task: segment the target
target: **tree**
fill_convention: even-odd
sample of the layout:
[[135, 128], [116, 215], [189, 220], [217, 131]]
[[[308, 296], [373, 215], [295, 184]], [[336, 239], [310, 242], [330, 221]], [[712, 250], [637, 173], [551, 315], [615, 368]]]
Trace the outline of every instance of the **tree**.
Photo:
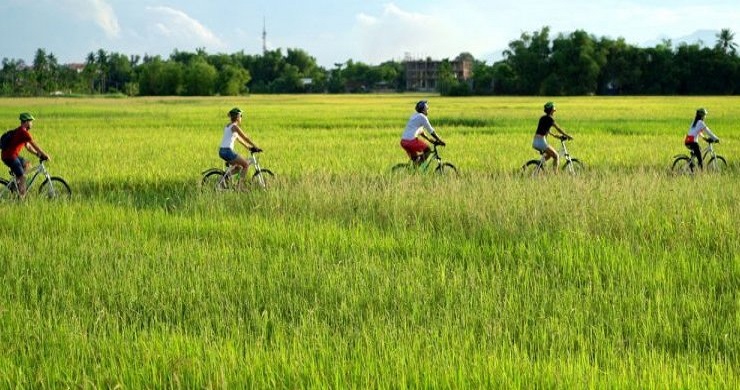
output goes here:
[[609, 39], [602, 38], [598, 45], [606, 57], [604, 65], [601, 68], [598, 84], [598, 92], [604, 94], [640, 94], [642, 88], [640, 81], [642, 71], [639, 53], [639, 49], [627, 44], [623, 38], [613, 41]]
[[46, 92], [56, 91], [57, 87], [57, 79], [59, 66], [55, 57], [53, 54], [48, 54], [42, 49], [38, 49], [35, 54], [32, 68], [34, 76], [34, 84], [35, 94], [40, 95]]
[[140, 66], [139, 83], [140, 94], [146, 96], [150, 95], [155, 96], [166, 96], [179, 95], [183, 89], [182, 83], [183, 75], [182, 64], [172, 61], [163, 61], [159, 55], [154, 57], [145, 59], [144, 63]]
[[550, 73], [549, 59], [551, 54], [549, 34], [550, 30], [549, 27], [544, 27], [539, 31], [532, 34], [522, 33], [520, 39], [514, 41], [509, 44], [509, 49], [504, 51], [505, 61], [515, 76], [511, 83], [514, 85], [512, 92], [519, 94], [539, 94], [543, 82]]
[[219, 73], [219, 78], [217, 84], [217, 89], [220, 94], [226, 96], [235, 96], [249, 91], [247, 85], [251, 79], [249, 72], [240, 66], [228, 64], [224, 66]]
[[718, 39], [715, 48], [721, 51], [725, 54], [730, 54], [734, 56], [737, 52], [738, 45], [734, 42], [734, 33], [729, 29], [722, 29], [719, 34], [715, 35]]
[[208, 63], [205, 58], [199, 56], [193, 58], [188, 64], [184, 66], [183, 77], [183, 94], [191, 96], [209, 96], [214, 94], [218, 76], [216, 68]]
[[582, 95], [595, 94], [598, 86], [598, 79], [602, 66], [606, 61], [604, 54], [598, 49], [595, 43], [595, 39], [582, 30], [577, 30], [567, 36], [561, 34], [553, 42], [550, 63], [552, 71], [546, 78], [540, 92], [549, 95]]

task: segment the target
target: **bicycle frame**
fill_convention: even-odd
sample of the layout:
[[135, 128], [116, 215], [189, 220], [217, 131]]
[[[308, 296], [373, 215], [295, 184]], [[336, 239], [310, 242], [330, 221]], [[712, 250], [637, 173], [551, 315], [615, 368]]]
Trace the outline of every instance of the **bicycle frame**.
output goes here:
[[[40, 175], [43, 179], [41, 188], [49, 198], [55, 198], [59, 196], [71, 196], [71, 191], [65, 180], [60, 177], [51, 176], [46, 168], [43, 160], [40, 160], [39, 164], [33, 168], [29, 168], [26, 172], [30, 177], [26, 182], [26, 195], [30, 192]], [[11, 172], [10, 181], [0, 180], [4, 184], [0, 191], [0, 197], [4, 197], [6, 191], [17, 192], [18, 188], [18, 178]]]
[[[726, 160], [715, 152], [713, 145], [716, 141], [704, 139], [708, 145], [700, 152], [703, 157], [703, 166], [711, 170], [720, 171], [726, 168]], [[673, 159], [672, 169], [677, 172], [689, 173], [693, 173], [694, 169], [698, 166], [698, 157], [692, 149], [689, 154], [681, 153], [673, 156], [674, 160]]]
[[[425, 160], [418, 164], [415, 161], [411, 160], [410, 163], [419, 170], [426, 172], [428, 171], [430, 166], [433, 161], [437, 163], [435, 168], [442, 164], [442, 159], [438, 151], [438, 144], [434, 143], [432, 151]], [[421, 159], [421, 156], [417, 157]]]
[[[226, 163], [226, 167], [225, 170], [217, 168], [211, 168], [203, 172], [202, 184], [207, 184], [211, 178], [218, 179], [212, 182], [216, 189], [222, 190], [231, 188], [232, 186], [231, 178], [235, 175], [240, 167], [237, 165]], [[268, 169], [265, 169], [260, 166], [257, 154], [262, 150], [250, 150], [250, 154], [247, 158], [248, 165], [255, 169], [252, 179], [254, 181], [263, 189], [267, 189], [267, 180], [275, 175]], [[246, 179], [247, 171], [244, 174]]]

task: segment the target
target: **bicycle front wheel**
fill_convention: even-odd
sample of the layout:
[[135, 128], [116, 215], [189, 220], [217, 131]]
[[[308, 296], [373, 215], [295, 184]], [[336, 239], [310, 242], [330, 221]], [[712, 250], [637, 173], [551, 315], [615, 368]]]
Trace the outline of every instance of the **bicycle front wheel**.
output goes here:
[[723, 171], [727, 169], [727, 163], [724, 157], [717, 155], [716, 157], [712, 157], [707, 164], [707, 169], [711, 171], [718, 172], [719, 172]]
[[51, 177], [50, 179], [46, 180], [41, 184], [40, 189], [40, 195], [46, 197], [50, 199], [69, 199], [72, 194], [71, 190], [69, 186], [63, 178], [57, 177]]
[[569, 161], [567, 161], [563, 168], [564, 171], [572, 175], [578, 175], [582, 174], [585, 168], [583, 164], [577, 159], [572, 159]]
[[453, 164], [446, 162], [439, 165], [435, 168], [435, 173], [439, 175], [457, 175], [458, 173], [457, 169]]
[[528, 160], [522, 167], [522, 173], [526, 176], [536, 177], [545, 173], [543, 164], [541, 164], [541, 160]]
[[254, 173], [252, 177], [252, 181], [253, 185], [261, 187], [263, 189], [267, 189], [269, 183], [273, 181], [274, 175], [270, 170], [266, 169], [260, 169]]
[[221, 170], [209, 170], [203, 177], [201, 183], [201, 188], [208, 190], [227, 190], [230, 186], [230, 180], [228, 177], [224, 177], [225, 172]]
[[687, 156], [679, 156], [675, 158], [672, 164], [672, 172], [679, 174], [692, 174], [694, 170], [694, 166], [693, 162], [691, 158]]

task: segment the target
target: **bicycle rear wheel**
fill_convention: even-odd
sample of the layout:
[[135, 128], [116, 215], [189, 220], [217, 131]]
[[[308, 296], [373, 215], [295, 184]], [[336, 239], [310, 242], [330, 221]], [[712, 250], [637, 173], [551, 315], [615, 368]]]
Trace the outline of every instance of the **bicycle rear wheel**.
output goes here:
[[69, 186], [63, 178], [57, 177], [52, 177], [49, 179], [44, 181], [41, 185], [39, 190], [39, 194], [46, 197], [50, 199], [69, 199], [72, 194], [71, 190]]
[[206, 190], [216, 190], [220, 191], [229, 189], [231, 186], [231, 181], [229, 177], [224, 177], [225, 173], [223, 170], [214, 170], [207, 171], [204, 175], [201, 182], [201, 187]]
[[15, 183], [4, 179], [0, 179], [0, 198], [2, 200], [15, 198], [18, 196], [17, 192], [15, 188]]
[[408, 173], [413, 171], [412, 165], [409, 163], [398, 163], [391, 167], [391, 172], [394, 174]]
[[543, 164], [541, 164], [541, 160], [529, 160], [523, 165], [521, 169], [524, 176], [536, 177], [545, 173]]
[[727, 163], [724, 157], [718, 155], [715, 157], [711, 158], [707, 164], [707, 169], [714, 172], [719, 172], [723, 171], [727, 169]]
[[684, 156], [679, 156], [675, 158], [672, 164], [672, 168], [671, 169], [673, 173], [678, 174], [692, 174], [694, 170], [694, 164], [691, 158], [687, 156], [683, 155]]
[[435, 168], [435, 173], [438, 175], [457, 175], [458, 173], [457, 169], [453, 164], [446, 162], [439, 165]]
[[272, 180], [274, 178], [274, 174], [268, 169], [260, 169], [254, 173], [251, 180], [252, 184], [266, 190], [269, 184]]
[[582, 174], [585, 168], [583, 164], [577, 159], [570, 159], [572, 160], [566, 162], [562, 169], [566, 172], [572, 175], [578, 175]]

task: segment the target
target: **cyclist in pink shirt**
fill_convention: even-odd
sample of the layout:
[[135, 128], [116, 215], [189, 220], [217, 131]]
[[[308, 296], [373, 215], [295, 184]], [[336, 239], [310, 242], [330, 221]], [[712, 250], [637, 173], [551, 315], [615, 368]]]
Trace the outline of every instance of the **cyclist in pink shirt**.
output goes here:
[[441, 145], [445, 145], [444, 141], [437, 135], [428, 118], [428, 100], [422, 100], [416, 103], [415, 109], [416, 113], [411, 116], [402, 135], [400, 145], [406, 152], [412, 161], [419, 164], [425, 161], [432, 152], [431, 147], [419, 137], [426, 139], [429, 142]]
[[[696, 156], [699, 168], [703, 169], [703, 157], [701, 153], [701, 148], [698, 143], [698, 140], [700, 136], [707, 139], [711, 142], [719, 142], [719, 138], [715, 135], [712, 132], [705, 124], [704, 119], [708, 112], [705, 108], [699, 108], [696, 112], [695, 118], [684, 140], [685, 146], [690, 150], [692, 154]], [[703, 136], [705, 132], [707, 136]]]

